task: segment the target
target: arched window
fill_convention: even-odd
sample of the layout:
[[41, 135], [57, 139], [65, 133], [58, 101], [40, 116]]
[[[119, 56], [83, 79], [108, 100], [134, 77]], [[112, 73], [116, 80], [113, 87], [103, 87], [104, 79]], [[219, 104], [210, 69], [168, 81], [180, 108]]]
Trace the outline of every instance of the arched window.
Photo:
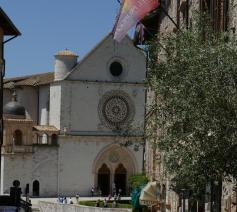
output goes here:
[[33, 183], [33, 196], [39, 196], [40, 186], [40, 184], [38, 180], [35, 180]]
[[54, 133], [51, 137], [51, 144], [55, 146], [57, 145], [57, 135], [55, 134]]
[[23, 144], [22, 137], [22, 132], [20, 130], [16, 130], [13, 135], [13, 141], [16, 146], [19, 146]]
[[47, 134], [43, 134], [42, 137], [42, 144], [48, 144], [48, 135]]

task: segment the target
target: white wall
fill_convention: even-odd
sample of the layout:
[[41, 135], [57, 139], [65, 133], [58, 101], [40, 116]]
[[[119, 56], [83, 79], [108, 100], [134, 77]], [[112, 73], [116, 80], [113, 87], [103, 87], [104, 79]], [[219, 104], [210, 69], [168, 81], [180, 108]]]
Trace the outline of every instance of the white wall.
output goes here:
[[[59, 193], [65, 195], [75, 195], [78, 193], [83, 196], [87, 196], [90, 195], [90, 190], [93, 185], [94, 187], [94, 180], [95, 176], [93, 172], [93, 164], [95, 160], [99, 153], [109, 145], [119, 143], [119, 139], [112, 138], [108, 142], [108, 139], [101, 137], [102, 138], [95, 137], [89, 138], [91, 139], [75, 136], [60, 136], [59, 143], [60, 141], [60, 150], [59, 154], [60, 162], [60, 166], [59, 181], [60, 189]], [[135, 159], [136, 172], [141, 174], [142, 170], [142, 166], [143, 154], [141, 148], [138, 152], [133, 151], [133, 147], [129, 147], [129, 150]]]
[[38, 180], [40, 183], [40, 195], [45, 196], [57, 196], [57, 180], [58, 156], [57, 152], [58, 148], [56, 147], [45, 147], [41, 146], [34, 148], [34, 154], [29, 153], [27, 154], [22, 154], [22, 153], [11, 155], [5, 155], [3, 160], [4, 166], [3, 181], [4, 187], [3, 189], [4, 193], [8, 193], [13, 181], [15, 180], [19, 180], [21, 184], [22, 191], [24, 192], [25, 187], [28, 182], [30, 186], [30, 195], [32, 195], [33, 180]]
[[48, 125], [49, 123], [49, 104], [50, 90], [49, 86], [42, 86], [40, 87], [39, 88], [39, 106], [38, 104], [39, 110], [39, 125]]
[[37, 122], [38, 114], [38, 110], [37, 112], [38, 106], [37, 108], [38, 102], [38, 95], [37, 88], [28, 86], [25, 86], [18, 89], [17, 88], [16, 94], [17, 92], [17, 100], [21, 105], [25, 107], [26, 111], [26, 116], [30, 118], [35, 122]]
[[49, 124], [55, 126], [56, 128], [60, 129], [61, 110], [61, 85], [57, 83], [55, 83], [50, 86], [50, 109], [49, 120]]
[[124, 76], [118, 81], [123, 82], [133, 82], [142, 83], [145, 79], [146, 75], [146, 61], [144, 53], [140, 50], [136, 48], [131, 40], [127, 37], [120, 43], [116, 42], [111, 34], [110, 34], [83, 59], [76, 67], [72, 72], [67, 79], [70, 80], [77, 80], [100, 81], [116, 81], [110, 73], [109, 68], [110, 62], [117, 58], [124, 62]]
[[40, 210], [44, 212], [81, 212], [132, 212], [132, 209], [120, 208], [102, 208], [90, 207], [79, 205], [61, 204], [47, 202], [41, 201], [39, 203]]
[[[128, 94], [133, 103], [135, 107], [135, 113], [134, 120], [131, 125], [135, 128], [140, 125], [142, 130], [143, 129], [145, 110], [145, 89], [143, 85], [110, 83], [100, 83], [78, 82], [68, 81], [70, 82], [63, 82], [61, 110], [61, 118], [60, 129], [67, 127], [69, 132], [85, 132], [91, 133], [112, 132], [112, 130], [101, 124], [98, 114], [98, 108], [99, 102], [103, 95], [107, 92], [113, 90], [119, 90], [123, 91]], [[53, 104], [53, 106], [57, 108], [57, 105]]]

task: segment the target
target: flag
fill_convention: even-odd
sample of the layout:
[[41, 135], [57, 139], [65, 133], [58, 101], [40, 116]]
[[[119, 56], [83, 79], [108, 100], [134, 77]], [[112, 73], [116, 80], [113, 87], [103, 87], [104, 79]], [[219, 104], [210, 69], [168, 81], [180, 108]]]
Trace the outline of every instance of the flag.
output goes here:
[[135, 39], [134, 42], [138, 44], [138, 45], [142, 45], [144, 42], [145, 38], [144, 34], [145, 36], [145, 27], [142, 23], [138, 23], [136, 26], [135, 31], [135, 37], [134, 35]]
[[119, 17], [118, 18], [117, 22], [114, 28], [114, 39], [118, 41], [119, 42], [123, 39], [129, 30], [130, 29], [134, 26], [144, 17], [151, 11], [155, 9], [159, 6], [159, 0], [123, 0], [123, 1]]

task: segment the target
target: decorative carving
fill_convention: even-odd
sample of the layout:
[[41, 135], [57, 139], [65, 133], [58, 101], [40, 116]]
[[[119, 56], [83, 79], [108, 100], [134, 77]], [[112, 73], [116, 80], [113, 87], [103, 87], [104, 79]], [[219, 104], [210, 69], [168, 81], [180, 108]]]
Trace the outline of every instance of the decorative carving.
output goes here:
[[109, 161], [112, 163], [117, 163], [118, 162], [120, 158], [119, 159], [119, 154], [116, 152], [111, 152], [109, 156]]
[[133, 118], [134, 117], [135, 109], [131, 99], [130, 98], [125, 92], [121, 91], [114, 90], [114, 91], [107, 92], [101, 99], [99, 103], [98, 110], [99, 116], [102, 123], [111, 129], [115, 130], [119, 130], [123, 128], [129, 124]]

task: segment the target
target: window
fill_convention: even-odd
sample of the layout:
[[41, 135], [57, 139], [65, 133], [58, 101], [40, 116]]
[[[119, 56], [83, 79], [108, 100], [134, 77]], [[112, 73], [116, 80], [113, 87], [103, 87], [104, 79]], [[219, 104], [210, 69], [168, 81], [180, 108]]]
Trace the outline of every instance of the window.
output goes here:
[[229, 5], [228, 0], [201, 0], [200, 3], [200, 5], [201, 11], [209, 15], [211, 19], [211, 23], [215, 31], [227, 31], [228, 29], [228, 9]]
[[22, 132], [20, 130], [16, 130], [14, 133], [13, 137], [13, 141], [16, 146], [19, 146], [23, 144], [22, 139]]
[[123, 67], [121, 63], [116, 61], [114, 62], [112, 62], [110, 66], [110, 73], [115, 77], [117, 77], [121, 75], [123, 71]]
[[48, 135], [46, 134], [44, 134], [42, 135], [42, 139], [41, 143], [44, 144], [48, 144]]

